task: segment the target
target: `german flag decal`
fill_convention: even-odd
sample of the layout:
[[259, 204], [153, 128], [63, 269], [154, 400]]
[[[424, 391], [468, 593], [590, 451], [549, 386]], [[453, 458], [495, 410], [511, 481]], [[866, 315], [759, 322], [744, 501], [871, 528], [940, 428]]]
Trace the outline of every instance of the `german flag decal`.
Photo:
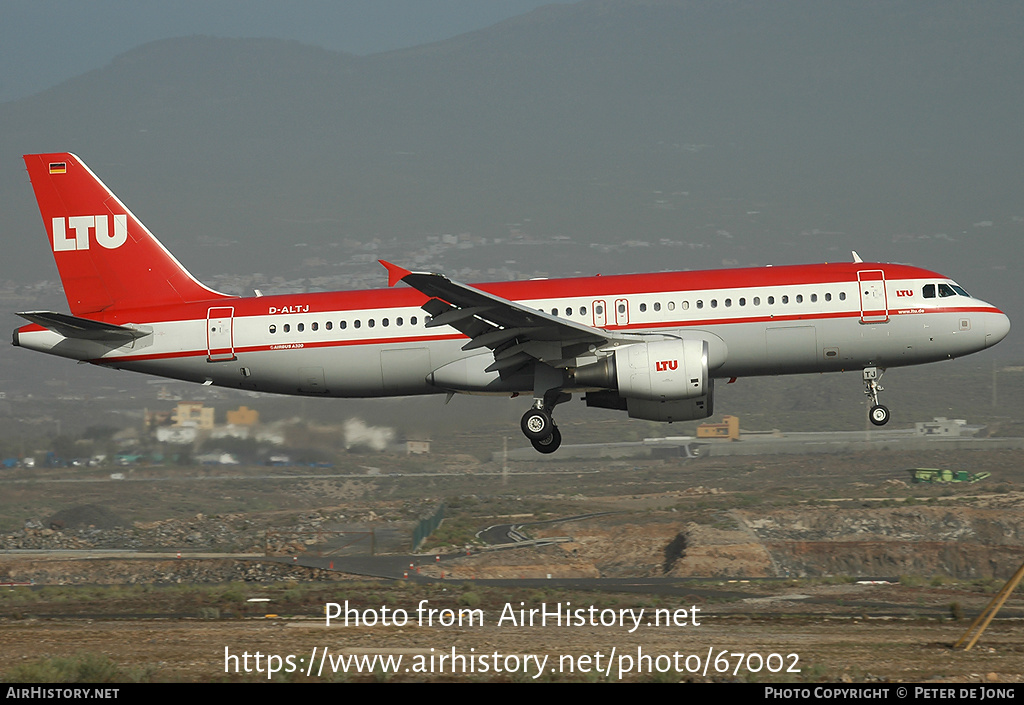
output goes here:
[[58, 162], [54, 163], [49, 163], [49, 174], [65, 174], [67, 170], [66, 162]]

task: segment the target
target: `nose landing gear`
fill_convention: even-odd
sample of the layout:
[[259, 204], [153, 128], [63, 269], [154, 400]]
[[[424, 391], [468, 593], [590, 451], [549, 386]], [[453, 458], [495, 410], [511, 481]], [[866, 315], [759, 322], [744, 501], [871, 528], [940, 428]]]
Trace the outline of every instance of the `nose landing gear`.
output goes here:
[[872, 405], [869, 411], [869, 419], [872, 424], [876, 426], [883, 426], [890, 420], [890, 410], [885, 406], [878, 403], [878, 393], [885, 390], [878, 382], [885, 370], [880, 371], [875, 367], [869, 367], [863, 369], [863, 378], [865, 385], [865, 394], [871, 401]]

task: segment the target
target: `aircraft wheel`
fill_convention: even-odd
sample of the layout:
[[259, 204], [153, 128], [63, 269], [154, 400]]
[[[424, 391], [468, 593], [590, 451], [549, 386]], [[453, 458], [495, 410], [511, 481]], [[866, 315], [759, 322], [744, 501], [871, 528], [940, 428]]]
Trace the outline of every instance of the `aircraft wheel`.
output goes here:
[[539, 453], [548, 454], [555, 452], [561, 444], [561, 435], [557, 427], [553, 427], [551, 433], [547, 438], [540, 440], [531, 440], [531, 444]]
[[552, 435], [552, 430], [554, 426], [551, 415], [543, 409], [532, 408], [523, 415], [521, 422], [521, 428], [525, 436], [532, 441], [537, 441], [545, 439]]
[[874, 405], [869, 412], [869, 418], [872, 424], [879, 426], [885, 425], [890, 420], [890, 412], [886, 406], [882, 405]]

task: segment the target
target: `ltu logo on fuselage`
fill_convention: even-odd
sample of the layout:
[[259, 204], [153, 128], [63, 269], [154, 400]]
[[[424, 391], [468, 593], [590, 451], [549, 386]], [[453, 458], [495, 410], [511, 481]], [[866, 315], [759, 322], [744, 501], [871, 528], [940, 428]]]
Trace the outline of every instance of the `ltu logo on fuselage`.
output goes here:
[[678, 368], [678, 360], [670, 360], [666, 361], [656, 361], [656, 371], [660, 372], [664, 371], [675, 370]]
[[93, 229], [95, 241], [105, 249], [116, 249], [127, 241], [127, 215], [114, 215], [111, 229], [108, 215], [60, 217], [53, 218], [53, 252], [89, 250], [89, 231]]

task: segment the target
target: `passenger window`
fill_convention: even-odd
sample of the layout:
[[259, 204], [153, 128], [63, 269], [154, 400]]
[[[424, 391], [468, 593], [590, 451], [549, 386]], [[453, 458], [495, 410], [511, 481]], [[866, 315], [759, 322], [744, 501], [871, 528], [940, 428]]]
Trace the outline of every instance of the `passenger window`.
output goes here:
[[333, 329], [333, 322], [329, 321], [328, 320], [325, 324], [325, 328], [329, 331]]
[[317, 322], [313, 322], [311, 325], [311, 330], [315, 332], [316, 331], [318, 330], [318, 326], [319, 327]]
[[817, 294], [812, 294], [810, 299], [812, 303], [816, 303], [818, 299], [818, 298]]
[[755, 306], [759, 306], [760, 304], [760, 297], [754, 297], [753, 301], [753, 305]]
[[269, 327], [269, 331], [271, 334], [275, 334], [276, 332], [276, 325], [270, 325]]
[[388, 318], [384, 318], [383, 320], [382, 318], [382, 326], [384, 327], [388, 327], [389, 325], [389, 320]]
[[831, 293], [826, 293], [825, 296], [825, 300], [826, 302], [830, 302], [832, 300], [832, 296]]
[[354, 322], [354, 328], [359, 329], [361, 326], [361, 321], [358, 319], [357, 318]]
[[789, 299], [788, 295], [783, 295], [781, 299], [781, 303], [783, 304], [787, 304], [789, 303]]
[[742, 307], [746, 305], [746, 299], [743, 297], [742, 296], [739, 300], [739, 305]]
[[661, 304], [656, 302], [653, 306], [655, 312], [657, 312], [661, 310]]
[[726, 307], [731, 307], [732, 303], [732, 300], [728, 298], [726, 298], [724, 303]]
[[372, 328], [375, 327], [375, 319], [369, 319], [368, 322], [368, 327]]
[[767, 299], [767, 303], [772, 306], [775, 302], [775, 298], [773, 296], [769, 296]]
[[396, 326], [400, 326], [399, 327], [403, 325], [403, 318], [401, 317], [397, 317], [396, 320]]
[[410, 319], [410, 325], [416, 325], [417, 323], [417, 318], [416, 316], [412, 316]]
[[689, 302], [684, 300], [681, 304], [682, 311], [683, 310], [687, 310], [689, 307]]
[[674, 311], [675, 307], [675, 303], [671, 301], [667, 303], [667, 309], [670, 311]]
[[290, 332], [290, 324], [284, 324], [283, 327], [283, 332], [286, 333]]
[[846, 293], [844, 292], [840, 292], [839, 297], [839, 298], [841, 301], [845, 301], [846, 299]]
[[701, 300], [697, 300], [696, 304], [696, 308], [701, 309], [703, 308], [703, 301]]
[[343, 330], [347, 328], [347, 322], [345, 321], [340, 321], [339, 326], [339, 328]]
[[299, 332], [303, 332], [304, 330], [304, 325], [303, 323], [299, 323], [298, 325], [297, 323], [297, 331]]
[[802, 303], [803, 301], [803, 296], [801, 295], [796, 295], [795, 299], [796, 301], [796, 303]]
[[646, 303], [640, 303], [639, 308], [640, 312], [646, 312], [647, 308], [647, 307]]

